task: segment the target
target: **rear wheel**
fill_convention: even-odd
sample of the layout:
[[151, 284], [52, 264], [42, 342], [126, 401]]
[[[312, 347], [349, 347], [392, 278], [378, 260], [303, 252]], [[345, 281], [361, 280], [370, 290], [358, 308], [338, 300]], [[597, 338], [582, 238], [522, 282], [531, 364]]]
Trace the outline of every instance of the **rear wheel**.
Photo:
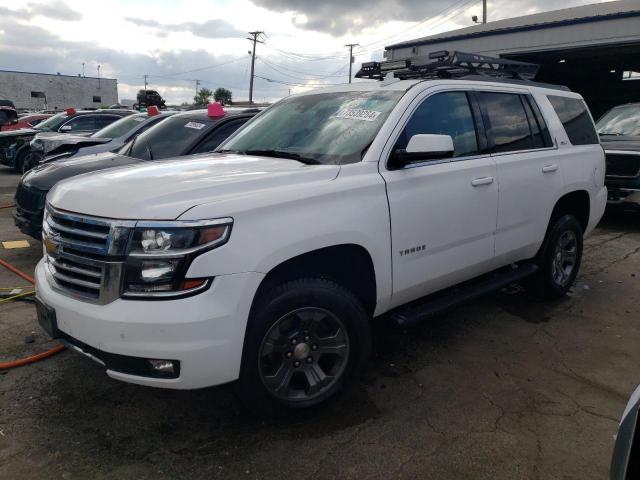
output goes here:
[[581, 225], [573, 215], [564, 215], [554, 220], [547, 234], [543, 247], [538, 255], [536, 260], [541, 270], [536, 278], [537, 290], [543, 298], [558, 298], [564, 296], [574, 283], [580, 268], [583, 248], [583, 235]]
[[350, 383], [364, 364], [369, 353], [371, 341], [369, 319], [359, 300], [350, 292], [332, 281], [320, 278], [306, 278], [282, 284], [264, 296], [253, 309], [246, 335], [240, 379], [236, 385], [236, 392], [244, 404], [253, 412], [270, 416], [304, 412], [319, 406], [334, 397]]

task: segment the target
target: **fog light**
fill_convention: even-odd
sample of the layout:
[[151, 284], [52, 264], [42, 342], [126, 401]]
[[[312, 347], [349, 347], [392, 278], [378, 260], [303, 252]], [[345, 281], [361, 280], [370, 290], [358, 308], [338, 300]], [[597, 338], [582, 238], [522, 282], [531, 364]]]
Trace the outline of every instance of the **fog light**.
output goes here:
[[155, 359], [148, 359], [148, 363], [149, 363], [153, 371], [166, 375], [170, 375], [171, 376], [175, 375], [176, 371], [176, 361], [171, 360]]

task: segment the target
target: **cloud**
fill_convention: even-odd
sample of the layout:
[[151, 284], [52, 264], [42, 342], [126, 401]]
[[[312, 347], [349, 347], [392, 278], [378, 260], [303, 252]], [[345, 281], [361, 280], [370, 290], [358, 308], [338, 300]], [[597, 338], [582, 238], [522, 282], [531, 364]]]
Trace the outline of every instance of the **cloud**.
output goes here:
[[27, 5], [34, 16], [41, 16], [58, 20], [69, 21], [77, 21], [82, 19], [82, 15], [78, 12], [72, 9], [62, 1], [51, 1], [53, 2], [41, 3], [28, 3]]
[[229, 23], [220, 19], [212, 19], [201, 23], [193, 22], [185, 22], [176, 24], [166, 23], [162, 23], [154, 20], [130, 17], [125, 17], [125, 20], [138, 26], [150, 28], [157, 30], [157, 35], [165, 37], [167, 31], [176, 32], [189, 32], [198, 37], [207, 38], [229, 38], [236, 37], [245, 33], [245, 32], [237, 29]]
[[82, 19], [82, 15], [78, 12], [72, 9], [62, 1], [54, 1], [47, 3], [27, 3], [27, 7], [16, 10], [12, 10], [4, 7], [0, 7], [0, 18], [9, 18], [19, 20], [29, 20], [35, 17], [40, 16], [57, 20], [68, 21], [77, 21]]
[[[101, 64], [101, 76], [118, 79], [120, 98], [135, 98], [135, 92], [144, 85], [143, 74], [149, 74], [149, 87], [158, 90], [171, 104], [191, 100], [195, 93], [195, 78], [200, 79], [201, 86], [214, 90], [220, 86], [232, 90], [235, 99], [247, 99], [249, 85], [248, 70], [249, 56], [235, 57], [227, 55], [215, 55], [204, 49], [160, 51], [153, 51], [149, 53], [130, 53], [103, 47], [91, 42], [74, 42], [65, 40], [42, 28], [15, 22], [0, 22], [0, 56], [3, 66], [16, 66], [22, 71], [75, 75], [81, 72], [84, 61], [86, 76], [96, 76], [96, 66]], [[288, 86], [256, 80], [256, 85], [260, 84], [258, 100], [279, 98], [286, 94]], [[0, 98], [4, 94], [0, 84]]]
[[[299, 28], [337, 35], [355, 34], [390, 21], [416, 22], [431, 19], [440, 22], [439, 15], [451, 15], [451, 19], [457, 19], [472, 7], [478, 7], [481, 3], [477, 2], [445, 0], [323, 0], [253, 0], [255, 4], [273, 11], [290, 13], [294, 15], [292, 23]], [[518, 2], [510, 0], [495, 0], [488, 3], [489, 19], [495, 19], [523, 15], [528, 9], [543, 10], [551, 10], [559, 8], [555, 0], [529, 0]], [[564, 8], [585, 3], [585, 0], [568, 0], [561, 6]], [[467, 17], [464, 23], [469, 25], [471, 19]]]

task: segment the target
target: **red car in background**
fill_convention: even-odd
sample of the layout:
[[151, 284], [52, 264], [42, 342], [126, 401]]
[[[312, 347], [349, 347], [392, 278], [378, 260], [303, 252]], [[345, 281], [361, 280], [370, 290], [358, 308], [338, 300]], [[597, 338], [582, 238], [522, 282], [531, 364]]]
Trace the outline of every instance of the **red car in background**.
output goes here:
[[7, 131], [33, 127], [44, 120], [52, 116], [52, 114], [33, 114], [31, 115], [27, 115], [17, 119], [17, 123], [13, 123], [6, 125], [0, 127], [0, 131]]

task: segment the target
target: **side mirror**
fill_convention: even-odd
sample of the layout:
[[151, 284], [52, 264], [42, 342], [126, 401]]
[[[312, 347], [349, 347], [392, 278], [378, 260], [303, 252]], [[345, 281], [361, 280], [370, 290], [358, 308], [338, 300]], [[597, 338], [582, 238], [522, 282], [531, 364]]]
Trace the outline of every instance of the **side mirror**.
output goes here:
[[407, 145], [406, 149], [398, 149], [393, 152], [391, 159], [391, 164], [392, 168], [397, 169], [402, 168], [409, 164], [429, 160], [451, 158], [454, 153], [454, 147], [452, 137], [448, 135], [430, 134], [418, 134], [412, 136]]
[[68, 132], [72, 131], [72, 127], [68, 125], [63, 125], [65, 126], [60, 127], [60, 132]]

